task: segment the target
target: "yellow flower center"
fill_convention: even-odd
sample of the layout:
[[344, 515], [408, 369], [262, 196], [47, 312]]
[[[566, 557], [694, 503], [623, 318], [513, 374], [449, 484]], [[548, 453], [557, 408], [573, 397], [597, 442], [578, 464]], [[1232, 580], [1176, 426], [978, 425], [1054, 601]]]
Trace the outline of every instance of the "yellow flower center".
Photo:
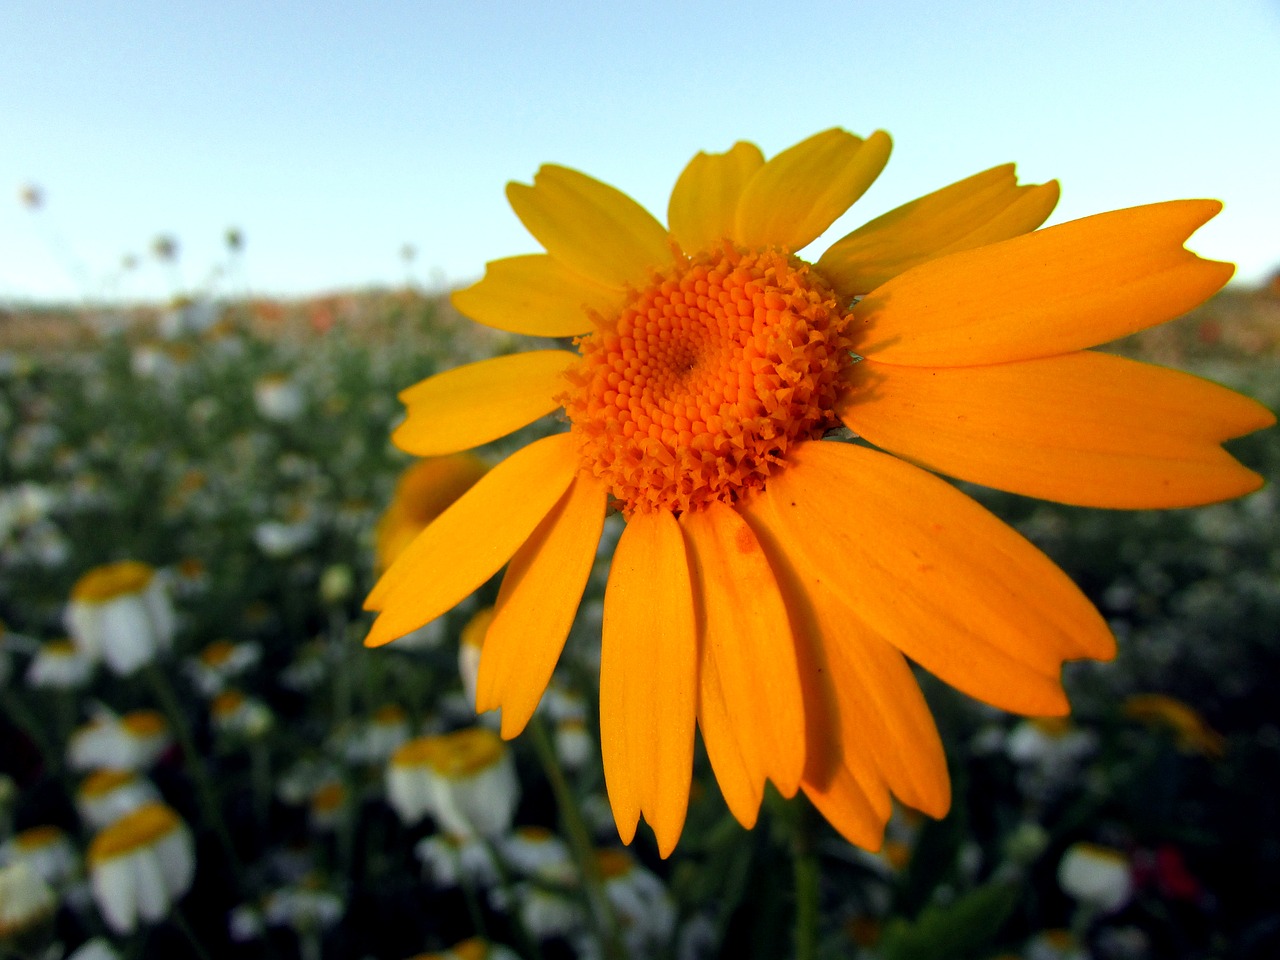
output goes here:
[[56, 827], [46, 825], [30, 828], [21, 832], [14, 837], [15, 845], [23, 851], [30, 852], [50, 846], [62, 840], [65, 835], [62, 830]]
[[345, 801], [346, 791], [342, 783], [334, 781], [323, 785], [317, 789], [311, 800], [312, 808], [321, 813], [333, 812], [339, 809]]
[[211, 715], [217, 719], [226, 719], [232, 715], [244, 705], [246, 701], [244, 694], [235, 690], [227, 690], [215, 697], [211, 704]]
[[95, 799], [106, 795], [124, 786], [135, 782], [136, 776], [130, 771], [101, 770], [90, 774], [83, 783], [80, 789], [80, 795], [87, 799]]
[[381, 706], [374, 714], [374, 723], [380, 726], [396, 726], [407, 721], [407, 714], [400, 706], [392, 704]]
[[173, 810], [161, 803], [150, 803], [125, 816], [96, 835], [88, 848], [87, 859], [91, 866], [151, 845], [179, 827], [182, 822]]
[[506, 747], [499, 735], [486, 728], [474, 726], [439, 737], [439, 749], [431, 754], [427, 761], [435, 772], [451, 779], [472, 775], [495, 766], [505, 754]]
[[148, 586], [154, 574], [154, 569], [147, 564], [135, 561], [121, 561], [92, 569], [78, 580], [72, 589], [71, 599], [85, 603], [103, 603], [121, 596], [140, 593]]
[[726, 243], [723, 249], [689, 258], [633, 297], [616, 320], [597, 318], [598, 330], [578, 342], [583, 361], [568, 375], [573, 387], [563, 401], [580, 446], [584, 469], [607, 482], [625, 515], [662, 509], [678, 512], [699, 509], [714, 501], [734, 504], [763, 486], [794, 444], [819, 437], [839, 423], [834, 411], [842, 374], [853, 362], [848, 314], [829, 285], [804, 262], [780, 250], [742, 251]]
[[624, 876], [630, 872], [634, 864], [632, 858], [623, 851], [611, 849], [603, 849], [596, 852], [597, 861], [602, 877], [607, 880]]
[[131, 734], [138, 737], [146, 737], [157, 736], [168, 731], [168, 723], [159, 711], [142, 709], [133, 711], [121, 717], [120, 721], [123, 728]]
[[220, 667], [230, 660], [235, 651], [235, 644], [228, 640], [219, 640], [211, 643], [204, 648], [199, 657], [203, 664], [212, 668]]

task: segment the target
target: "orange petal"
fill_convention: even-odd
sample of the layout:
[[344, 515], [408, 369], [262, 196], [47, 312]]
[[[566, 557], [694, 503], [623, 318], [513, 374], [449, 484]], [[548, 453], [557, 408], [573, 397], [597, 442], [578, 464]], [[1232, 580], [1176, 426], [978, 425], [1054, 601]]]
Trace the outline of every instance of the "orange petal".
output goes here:
[[867, 797], [857, 777], [843, 766], [837, 769], [829, 779], [820, 784], [805, 780], [802, 784], [804, 793], [830, 824], [850, 843], [871, 851], [877, 851], [882, 847], [884, 827], [888, 817], [888, 810], [882, 816]]
[[536, 173], [533, 186], [510, 182], [507, 187], [507, 199], [524, 225], [551, 255], [573, 271], [610, 286], [642, 286], [653, 269], [671, 264], [672, 255], [666, 230], [650, 213], [621, 191], [577, 171], [556, 165], [545, 165]]
[[605, 316], [619, 309], [624, 297], [623, 288], [606, 286], [574, 272], [549, 255], [535, 254], [492, 261], [487, 264], [484, 277], [476, 284], [452, 294], [451, 301], [460, 312], [479, 323], [513, 333], [545, 337], [564, 337], [585, 334], [593, 329], [588, 310]]
[[713, 154], [701, 152], [692, 159], [676, 182], [669, 201], [668, 220], [670, 232], [685, 251], [693, 252], [714, 249], [722, 240], [733, 237], [737, 206], [745, 184], [765, 162], [757, 145], [739, 141], [728, 152]]
[[565, 492], [578, 469], [577, 447], [570, 433], [540, 439], [519, 450], [496, 466], [418, 535], [381, 577], [364, 603], [367, 610], [382, 610], [365, 641], [366, 646], [380, 646], [414, 630], [452, 608], [500, 569], [526, 540]]
[[691, 581], [685, 547], [678, 523], [669, 512], [637, 513], [628, 521], [616, 549], [605, 594], [600, 679], [600, 730], [607, 792], [623, 842], [631, 843], [641, 813], [653, 828], [663, 858], [672, 852], [684, 825], [692, 770], [697, 678], [696, 631]]
[[1017, 185], [1013, 164], [1005, 164], [967, 178], [892, 210], [859, 228], [831, 246], [816, 264], [818, 271], [846, 298], [863, 295], [912, 267], [938, 257], [1014, 237], [1038, 228], [1052, 211], [1060, 195], [1056, 180], [1042, 185]]
[[595, 558], [604, 518], [607, 497], [605, 488], [592, 478], [579, 476], [513, 557], [502, 582], [491, 623], [484, 638], [477, 680], [477, 713], [502, 708], [501, 731], [503, 738], [518, 736], [536, 709], [562, 650]]
[[796, 252], [817, 238], [863, 194], [885, 166], [891, 149], [890, 137], [880, 130], [864, 140], [842, 129], [831, 129], [809, 138], [771, 158], [745, 185], [738, 205], [733, 239], [750, 249], [776, 245]]
[[393, 432], [392, 441], [404, 451], [421, 456], [434, 456], [471, 448], [509, 434], [558, 408], [559, 404], [552, 398], [568, 389], [562, 374], [580, 359], [576, 354], [558, 349], [513, 354], [458, 367], [431, 377], [401, 392], [399, 398], [407, 406], [407, 419]]
[[[866, 797], [883, 822], [890, 810], [885, 784], [906, 804], [935, 816], [943, 816], [950, 803], [949, 781], [942, 744], [920, 689], [900, 652], [869, 628], [860, 615], [825, 579], [791, 561], [792, 550], [766, 525], [756, 526], [801, 640], [808, 639], [818, 654], [810, 666], [802, 662], [802, 672], [829, 683], [836, 700], [836, 722], [821, 735], [837, 746], [841, 765], [856, 778], [861, 796]], [[820, 795], [828, 785], [822, 769], [806, 768], [805, 783]], [[815, 700], [810, 686], [806, 687], [806, 706]]]
[[685, 512], [680, 521], [690, 549], [700, 656], [698, 717], [708, 755], [719, 780], [722, 767], [728, 767], [736, 791], [725, 790], [726, 801], [743, 826], [754, 826], [766, 778], [772, 780], [784, 796], [794, 796], [805, 766], [805, 719], [794, 642], [783, 602], [772, 570], [751, 528], [730, 506], [714, 502], [702, 511]]
[[970, 695], [1007, 710], [1037, 714], [1064, 713], [1068, 707], [1058, 679], [1062, 660], [1084, 657], [1104, 659], [1114, 655], [1114, 641], [1101, 617], [1065, 574], [1020, 535], [943, 480], [887, 455], [845, 443], [809, 442], [792, 449], [787, 467], [771, 478], [765, 491], [751, 501], [748, 516], [766, 527], [804, 577], [827, 583], [870, 629], [947, 682]]
[[873, 291], [853, 312], [854, 321], [864, 329], [859, 354], [885, 362], [926, 366], [982, 365], [1063, 354], [1109, 341], [1173, 318], [1200, 303], [1225, 283], [1235, 269], [1230, 264], [1203, 260], [1182, 247], [1183, 242], [1222, 207], [1217, 201], [1191, 200], [1153, 204], [1093, 216], [927, 262], [899, 275]]
[[1276, 418], [1256, 401], [1191, 375], [1105, 354], [1083, 352], [1016, 363], [964, 368], [909, 367], [865, 361], [853, 367], [854, 380], [837, 410], [844, 421], [870, 442], [921, 465], [972, 482], [1035, 497], [1079, 505], [1130, 509], [1191, 506], [1239, 496], [1258, 488], [1263, 481], [1218, 446], [1220, 442], [1273, 424]]

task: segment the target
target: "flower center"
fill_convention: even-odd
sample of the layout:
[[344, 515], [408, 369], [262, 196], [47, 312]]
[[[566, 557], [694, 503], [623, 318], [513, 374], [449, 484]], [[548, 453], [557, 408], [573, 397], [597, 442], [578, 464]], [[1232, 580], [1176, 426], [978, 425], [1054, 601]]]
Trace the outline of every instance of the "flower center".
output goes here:
[[834, 411], [842, 371], [853, 362], [847, 313], [830, 287], [806, 263], [779, 250], [742, 251], [726, 243], [723, 249], [690, 257], [634, 296], [615, 320], [597, 318], [598, 330], [578, 342], [583, 361], [568, 374], [573, 387], [563, 401], [583, 456], [583, 469], [607, 482], [623, 513], [697, 510], [716, 500], [732, 505], [763, 486], [794, 444], [816, 438], [839, 423]]

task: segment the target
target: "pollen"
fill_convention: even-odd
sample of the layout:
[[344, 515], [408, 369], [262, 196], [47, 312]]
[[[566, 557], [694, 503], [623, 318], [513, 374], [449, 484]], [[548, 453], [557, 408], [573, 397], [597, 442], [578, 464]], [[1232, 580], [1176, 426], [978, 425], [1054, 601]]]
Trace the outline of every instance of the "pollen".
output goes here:
[[634, 293], [616, 319], [593, 317], [598, 329], [578, 342], [583, 361], [567, 374], [573, 388], [562, 400], [579, 442], [583, 470], [607, 483], [622, 513], [699, 510], [715, 500], [733, 505], [763, 487], [796, 443], [818, 438], [839, 423], [834, 411], [843, 371], [854, 362], [848, 312], [829, 285], [804, 262], [778, 249], [743, 251], [726, 242], [721, 250], [685, 258], [670, 273], [655, 275], [649, 286]]

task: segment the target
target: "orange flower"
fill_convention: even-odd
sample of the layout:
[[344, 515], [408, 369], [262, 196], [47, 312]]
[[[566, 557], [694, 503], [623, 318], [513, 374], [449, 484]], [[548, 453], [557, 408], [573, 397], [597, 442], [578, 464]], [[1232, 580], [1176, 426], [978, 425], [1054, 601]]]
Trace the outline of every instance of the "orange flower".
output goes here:
[[[666, 228], [622, 192], [558, 165], [506, 190], [514, 211], [547, 252], [491, 262], [481, 282], [454, 295], [455, 306], [479, 322], [515, 333], [577, 338], [578, 351], [540, 350], [469, 365], [434, 376], [401, 394], [409, 413], [393, 439], [415, 455], [442, 455], [488, 442], [559, 409], [570, 429], [527, 445], [494, 468], [408, 547], [366, 601], [379, 614], [366, 643], [385, 644], [448, 610], [509, 561], [479, 664], [477, 709], [502, 709], [502, 735], [516, 736], [533, 712], [556, 662], [586, 582], [609, 504], [626, 516], [605, 593], [600, 687], [601, 739], [608, 794], [622, 838], [629, 843], [643, 814], [666, 856], [685, 822], [696, 722], [729, 807], [746, 827], [755, 822], [766, 778], [788, 797], [801, 789], [849, 841], [877, 848], [892, 796], [936, 817], [949, 807], [949, 785], [940, 741], [906, 657], [972, 696], [1020, 714], [1065, 714], [1062, 661], [1113, 656], [1114, 641], [1102, 619], [1071, 581], [1031, 544], [934, 473], [1068, 503], [1130, 508], [1192, 505], [1242, 495], [1262, 482], [1218, 446], [1275, 420], [1259, 404], [1201, 379], [1083, 349], [1169, 319], [1205, 299], [1232, 275], [1231, 265], [1201, 260], [1181, 244], [1220, 208], [1215, 201], [1177, 201], [1112, 212], [1037, 231], [1057, 201], [1057, 185], [1017, 186], [1011, 164], [980, 173], [892, 211], [843, 238], [812, 264], [796, 257], [865, 191], [888, 159], [889, 137], [827, 130], [767, 160], [752, 143], [694, 157], [674, 186]], [[826, 439], [845, 425], [880, 449]]]

